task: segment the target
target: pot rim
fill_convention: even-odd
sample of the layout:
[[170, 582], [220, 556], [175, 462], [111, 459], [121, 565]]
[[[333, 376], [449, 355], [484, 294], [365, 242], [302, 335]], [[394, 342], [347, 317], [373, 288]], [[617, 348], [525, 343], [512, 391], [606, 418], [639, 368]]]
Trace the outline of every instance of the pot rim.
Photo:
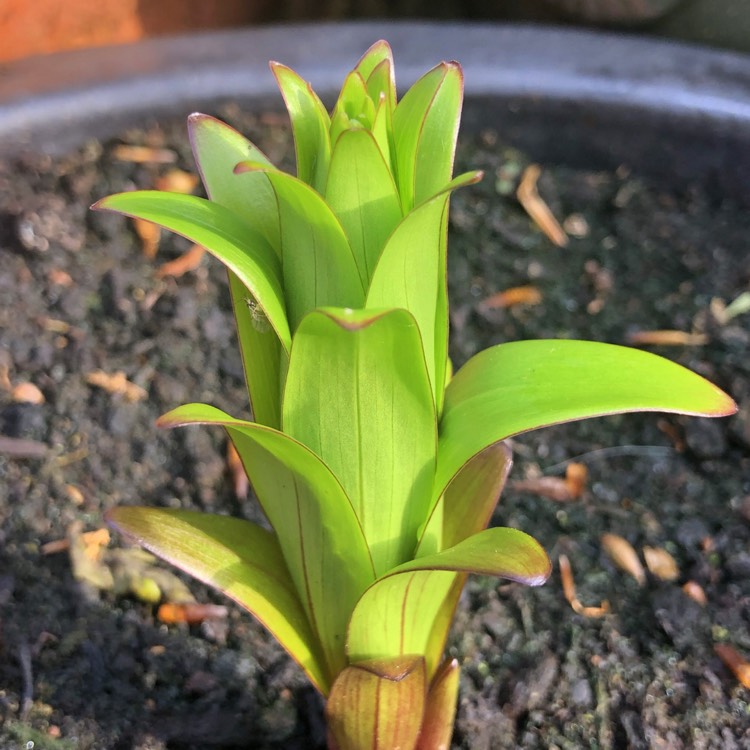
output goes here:
[[244, 108], [282, 110], [282, 101], [267, 65], [274, 58], [297, 70], [331, 104], [346, 74], [369, 45], [385, 37], [393, 47], [401, 92], [440, 59], [459, 59], [466, 75], [462, 132], [492, 127], [501, 132], [503, 142], [525, 149], [533, 159], [589, 168], [615, 168], [624, 164], [676, 188], [695, 180], [722, 197], [729, 195], [750, 205], [750, 56], [638, 35], [522, 24], [384, 21], [283, 25], [155, 38], [131, 44], [60, 53], [18, 61], [5, 66], [0, 77], [0, 155], [13, 156], [27, 149], [59, 156], [92, 138], [111, 138], [130, 126], [151, 123], [163, 115], [186, 116], [197, 108], [213, 113], [222, 102], [236, 101]]

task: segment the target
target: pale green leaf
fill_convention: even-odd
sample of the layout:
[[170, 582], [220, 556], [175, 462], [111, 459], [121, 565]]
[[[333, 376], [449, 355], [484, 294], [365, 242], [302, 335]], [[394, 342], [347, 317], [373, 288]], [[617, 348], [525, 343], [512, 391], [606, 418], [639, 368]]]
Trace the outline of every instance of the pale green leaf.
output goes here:
[[377, 575], [382, 573], [414, 555], [419, 529], [427, 515], [434, 465], [436, 419], [417, 327], [412, 316], [404, 310], [360, 311], [326, 309], [312, 313], [303, 320], [295, 335], [283, 403], [283, 429], [321, 457], [339, 479], [355, 509], [370, 548]]
[[369, 96], [365, 82], [360, 74], [356, 71], [352, 71], [345, 80], [331, 118], [330, 137], [330, 143], [335, 144], [343, 131], [349, 128], [364, 129], [370, 129], [375, 116], [375, 104]]
[[448, 184], [436, 195], [413, 210], [403, 218], [387, 241], [371, 279], [366, 302], [366, 308], [400, 307], [409, 310], [417, 321], [422, 339], [429, 376], [436, 402], [440, 403], [445, 367], [448, 322], [447, 293], [439, 293], [446, 285], [446, 269], [445, 238], [448, 202], [452, 190], [476, 182], [482, 173], [472, 172], [460, 176]]
[[270, 65], [278, 84], [291, 120], [295, 144], [298, 178], [319, 191], [323, 190], [326, 182], [330, 152], [329, 130], [330, 118], [324, 106], [309, 84], [291, 69], [273, 61]]
[[[272, 168], [270, 161], [247, 139], [228, 125], [208, 115], [192, 114], [188, 120], [190, 138], [194, 154], [207, 194], [211, 200], [224, 206], [242, 217], [263, 235], [280, 257], [280, 231], [278, 209], [275, 193], [265, 173], [258, 171], [241, 176], [234, 173], [235, 164], [248, 159]], [[242, 362], [255, 421], [276, 428], [280, 427], [280, 397], [281, 345], [272, 327], [266, 322], [264, 313], [257, 308], [255, 299], [236, 275], [230, 269], [228, 272], [233, 308], [236, 321]]]
[[206, 584], [218, 590], [251, 612], [277, 639], [321, 692], [326, 693], [331, 686], [318, 645], [295, 589], [275, 536], [254, 524], [237, 518], [180, 510], [121, 506], [107, 512], [107, 521], [157, 555]]
[[395, 142], [397, 180], [404, 213], [442, 188], [451, 177], [462, 98], [463, 79], [459, 64], [443, 62], [429, 71], [412, 86], [396, 107], [393, 118], [394, 144]]
[[438, 497], [455, 474], [472, 457], [489, 445], [517, 434], [548, 425], [596, 416], [635, 411], [661, 411], [707, 416], [720, 416], [734, 413], [736, 406], [730, 397], [700, 376], [666, 359], [636, 349], [594, 342], [567, 340], [537, 340], [498, 345], [476, 355], [460, 369], [447, 387], [440, 429], [440, 439], [435, 491]]
[[349, 627], [347, 649], [350, 659], [357, 660], [409, 654], [423, 654], [428, 656], [428, 675], [435, 669], [437, 655], [430, 647], [437, 638], [432, 625], [437, 620], [441, 621], [444, 635], [449, 627], [447, 612], [452, 613], [455, 602], [455, 589], [451, 592], [460, 573], [476, 573], [503, 577], [530, 585], [541, 585], [550, 573], [550, 562], [545, 552], [533, 538], [517, 530], [508, 528], [491, 528], [483, 531], [439, 553], [412, 560], [392, 570], [369, 587], [355, 607]]
[[332, 678], [345, 666], [344, 635], [351, 611], [364, 588], [375, 578], [372, 563], [359, 522], [340, 484], [323, 462], [307, 448], [286, 434], [252, 423], [234, 419], [218, 409], [202, 404], [188, 404], [172, 411], [159, 419], [160, 426], [175, 426], [200, 423], [218, 425], [225, 428], [235, 445], [262, 507], [278, 537], [280, 546], [301, 601], [324, 652], [328, 676]]
[[393, 57], [391, 48], [386, 40], [378, 40], [365, 53], [354, 68], [367, 83], [368, 92], [374, 103], [379, 100], [381, 93], [386, 93], [392, 107], [395, 107], [396, 92]]
[[[319, 193], [303, 182], [281, 171], [269, 170], [266, 174], [277, 196], [281, 226], [282, 274], [290, 325], [293, 332], [308, 312], [323, 306], [362, 307], [364, 300], [364, 289], [353, 253], [341, 224]], [[241, 172], [255, 169], [254, 165], [240, 164], [236, 169]]]
[[241, 217], [218, 203], [193, 196], [155, 191], [137, 191], [112, 195], [97, 202], [91, 208], [110, 210], [153, 222], [179, 234], [204, 247], [234, 273], [248, 289], [263, 311], [285, 350], [290, 349], [291, 337], [284, 306], [279, 258], [263, 236]]
[[336, 142], [331, 159], [325, 195], [326, 201], [338, 218], [345, 232], [357, 263], [361, 278], [366, 289], [388, 237], [401, 219], [400, 203], [396, 187], [389, 169], [372, 134], [368, 131], [359, 129], [343, 131]]

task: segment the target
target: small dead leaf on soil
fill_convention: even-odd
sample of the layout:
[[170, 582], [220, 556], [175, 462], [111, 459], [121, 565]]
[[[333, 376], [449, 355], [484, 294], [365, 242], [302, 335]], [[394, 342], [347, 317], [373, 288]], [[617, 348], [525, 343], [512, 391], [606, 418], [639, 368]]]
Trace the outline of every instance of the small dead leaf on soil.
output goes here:
[[139, 386], [127, 380], [124, 372], [120, 371], [110, 374], [100, 370], [96, 370], [86, 375], [85, 379], [88, 384], [101, 388], [111, 394], [115, 395], [123, 395], [126, 401], [132, 403], [140, 401], [146, 398], [147, 394], [146, 390]]
[[606, 533], [601, 536], [601, 543], [603, 548], [612, 561], [623, 571], [634, 577], [640, 586], [645, 585], [646, 581], [645, 571], [636, 551], [630, 543], [622, 537], [611, 533]]
[[565, 247], [568, 243], [568, 236], [546, 203], [538, 193], [537, 184], [542, 171], [538, 164], [531, 164], [525, 169], [517, 191], [517, 197], [523, 208], [551, 242], [559, 247]]
[[177, 161], [177, 153], [171, 149], [125, 144], [118, 144], [112, 150], [112, 155], [116, 160], [134, 163], [170, 164]]
[[567, 466], [565, 478], [549, 476], [535, 477], [516, 481], [511, 484], [511, 488], [516, 491], [527, 492], [558, 502], [567, 502], [580, 498], [586, 486], [588, 471], [584, 464], [572, 462]]
[[222, 619], [228, 617], [228, 608], [222, 605], [191, 603], [167, 603], [160, 606], [157, 612], [157, 618], [162, 622], [166, 624], [176, 624], [180, 623], [197, 624], [209, 619]]
[[239, 455], [233, 443], [230, 440], [227, 444], [227, 466], [232, 480], [235, 497], [239, 500], [244, 500], [247, 498], [249, 489], [249, 481]]
[[[107, 546], [110, 541], [110, 532], [105, 528], [79, 534], [78, 537], [82, 546], [83, 553], [90, 559], [95, 561], [100, 559], [102, 554], [102, 548]], [[75, 534], [62, 539], [56, 540], [43, 544], [40, 550], [43, 555], [55, 554], [70, 549], [71, 539]]]
[[727, 667], [744, 687], [750, 689], [750, 664], [738, 651], [728, 644], [719, 643], [714, 645], [714, 649], [716, 653]]
[[682, 591], [695, 602], [704, 607], [707, 605], [707, 598], [704, 590], [697, 582], [690, 580], [685, 583], [682, 587]]
[[598, 607], [584, 606], [578, 599], [571, 566], [568, 557], [562, 553], [558, 560], [564, 596], [571, 607], [576, 613], [589, 618], [599, 618], [608, 613], [610, 609], [609, 602], [604, 599]]
[[17, 403], [24, 403], [36, 405], [40, 405], [45, 403], [45, 397], [39, 388], [31, 382], [22, 382], [13, 387], [11, 394], [11, 399]]
[[205, 253], [205, 248], [197, 244], [193, 244], [190, 249], [175, 259], [162, 264], [155, 272], [156, 277], [160, 279], [168, 276], [179, 277], [190, 271], [196, 270], [199, 266]]
[[680, 573], [678, 566], [674, 558], [666, 549], [648, 546], [643, 546], [643, 553], [647, 568], [656, 577], [664, 581], [674, 581], [679, 577]]
[[667, 436], [676, 452], [681, 453], [685, 451], [686, 445], [684, 437], [684, 429], [664, 418], [659, 418], [656, 423], [657, 428], [664, 434]]
[[172, 168], [163, 175], [155, 179], [154, 185], [157, 190], [169, 192], [174, 192], [188, 194], [194, 190], [198, 183], [198, 176], [177, 168]]
[[701, 346], [708, 343], [709, 338], [706, 334], [698, 333], [690, 333], [677, 330], [651, 330], [649, 331], [635, 331], [627, 334], [626, 339], [629, 344], [637, 346], [644, 345], [679, 346]]
[[532, 285], [524, 285], [510, 288], [491, 295], [480, 302], [478, 306], [479, 310], [487, 310], [502, 309], [520, 305], [536, 305], [542, 302], [542, 294], [538, 288]]
[[66, 271], [59, 269], [51, 269], [46, 276], [50, 284], [67, 288], [73, 285], [73, 279]]
[[156, 256], [158, 249], [161, 233], [161, 228], [152, 222], [138, 218], [133, 218], [132, 220], [135, 231], [141, 241], [143, 256], [150, 260]]

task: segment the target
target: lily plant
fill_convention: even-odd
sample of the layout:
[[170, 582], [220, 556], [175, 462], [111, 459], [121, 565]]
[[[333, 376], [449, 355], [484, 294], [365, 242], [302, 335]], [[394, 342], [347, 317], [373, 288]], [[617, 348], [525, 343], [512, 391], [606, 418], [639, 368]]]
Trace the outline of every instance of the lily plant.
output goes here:
[[382, 40], [369, 49], [346, 78], [331, 115], [308, 83], [285, 65], [270, 63], [291, 118], [296, 154], [297, 176], [280, 171], [244, 136], [212, 117], [196, 113], [189, 118], [190, 139], [208, 199], [153, 191], [127, 192], [103, 199], [94, 206], [151, 221], [201, 244], [226, 266], [252, 415], [232, 416], [206, 403], [177, 406], [159, 420], [160, 427], [205, 424], [223, 427], [236, 448], [272, 530], [238, 518], [154, 507], [120, 507], [110, 512], [109, 521], [156, 554], [230, 597], [264, 623], [325, 698], [330, 749], [435, 750], [450, 746], [460, 665], [442, 657], [452, 618], [467, 573], [499, 576], [531, 586], [543, 583], [551, 572], [549, 558], [533, 537], [513, 528], [487, 528], [512, 461], [505, 439], [550, 424], [621, 412], [653, 410], [710, 416], [731, 414], [736, 406], [726, 394], [697, 375], [669, 361], [638, 350], [586, 341], [544, 340], [500, 344], [477, 354], [453, 375], [448, 353], [449, 324], [446, 271], [448, 209], [451, 192], [481, 179], [479, 171], [451, 178], [463, 93], [462, 70], [456, 62], [442, 62], [424, 75], [397, 101], [391, 48]]

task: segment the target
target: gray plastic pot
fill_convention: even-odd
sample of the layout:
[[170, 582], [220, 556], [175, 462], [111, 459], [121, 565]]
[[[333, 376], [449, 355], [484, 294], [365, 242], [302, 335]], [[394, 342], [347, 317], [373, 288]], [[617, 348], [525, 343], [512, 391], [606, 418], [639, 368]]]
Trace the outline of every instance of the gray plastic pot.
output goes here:
[[0, 79], [0, 154], [27, 148], [61, 154], [93, 136], [108, 137], [131, 124], [152, 121], [160, 115], [204, 110], [232, 98], [248, 109], [281, 108], [281, 100], [267, 66], [268, 59], [280, 60], [302, 73], [323, 96], [334, 97], [346, 73], [366, 48], [378, 38], [386, 38], [394, 48], [399, 83], [403, 88], [441, 59], [458, 59], [464, 67], [466, 82], [465, 131], [490, 126], [500, 131], [503, 139], [527, 149], [534, 158], [578, 166], [611, 167], [624, 163], [675, 186], [692, 179], [750, 204], [750, 56], [633, 36], [528, 26], [477, 24], [383, 22], [272, 27], [151, 40], [135, 44], [32, 58], [5, 66]]

